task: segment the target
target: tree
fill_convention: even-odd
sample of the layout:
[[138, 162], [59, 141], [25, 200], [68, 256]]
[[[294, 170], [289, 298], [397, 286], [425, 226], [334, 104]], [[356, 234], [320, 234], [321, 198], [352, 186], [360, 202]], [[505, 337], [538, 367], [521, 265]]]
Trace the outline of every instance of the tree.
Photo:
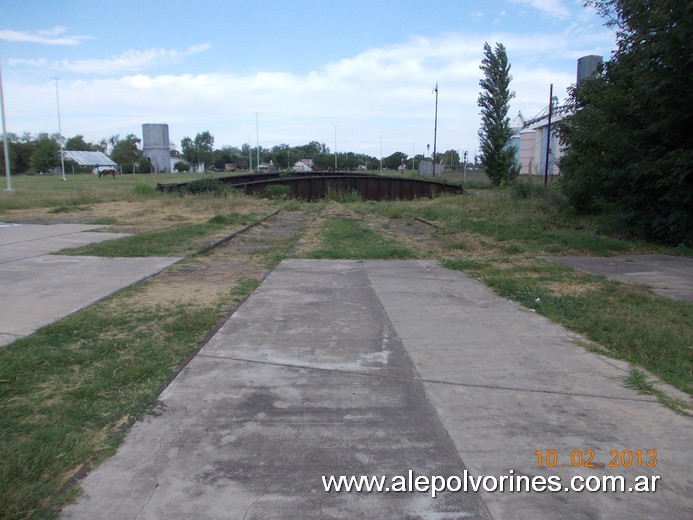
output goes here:
[[46, 172], [60, 164], [60, 147], [57, 141], [48, 136], [48, 134], [41, 134], [35, 144], [33, 152], [30, 159], [30, 163], [31, 167], [35, 172], [40, 173]]
[[136, 172], [138, 160], [142, 157], [142, 152], [139, 147], [141, 140], [133, 134], [129, 134], [121, 141], [118, 136], [113, 136], [110, 140], [113, 147], [111, 154], [113, 161], [122, 166], [124, 170], [132, 168], [132, 173]]
[[440, 164], [448, 165], [454, 167], [460, 166], [460, 157], [458, 151], [453, 149], [451, 149], [444, 152], [443, 154], [437, 155], [437, 159]]
[[84, 135], [77, 135], [66, 140], [65, 147], [64, 145], [65, 150], [74, 151], [90, 151], [94, 149], [94, 145], [84, 142]]
[[393, 170], [397, 170], [402, 164], [406, 164], [407, 154], [400, 152], [395, 152], [388, 157], [384, 157], [382, 163], [384, 169]]
[[482, 166], [493, 185], [498, 185], [512, 181], [519, 175], [520, 167], [516, 160], [515, 149], [508, 145], [512, 132], [508, 115], [510, 99], [516, 95], [508, 89], [512, 78], [505, 48], [502, 44], [496, 43], [495, 53], [488, 43], [484, 43], [484, 57], [480, 66], [484, 74], [484, 78], [479, 82], [482, 89], [478, 99], [478, 105], [481, 109], [481, 128], [479, 132]]
[[693, 53], [693, 4], [688, 0], [609, 0], [588, 2], [617, 30], [617, 48], [600, 72], [570, 89], [570, 98], [576, 110], [559, 124], [559, 135], [567, 150], [560, 162], [563, 191], [575, 210], [584, 213], [610, 213], [640, 235], [675, 244], [693, 244], [693, 138], [690, 130], [693, 126], [693, 95], [690, 88], [693, 66], [690, 57]]
[[183, 156], [187, 162], [196, 165], [200, 163], [211, 164], [214, 160], [214, 151], [213, 146], [214, 142], [214, 138], [208, 130], [197, 134], [194, 140], [186, 136], [181, 141], [181, 149]]
[[197, 151], [199, 161], [208, 164], [213, 162], [214, 151], [213, 146], [214, 142], [214, 138], [209, 131], [203, 131], [205, 132], [198, 133], [195, 138], [195, 144]]

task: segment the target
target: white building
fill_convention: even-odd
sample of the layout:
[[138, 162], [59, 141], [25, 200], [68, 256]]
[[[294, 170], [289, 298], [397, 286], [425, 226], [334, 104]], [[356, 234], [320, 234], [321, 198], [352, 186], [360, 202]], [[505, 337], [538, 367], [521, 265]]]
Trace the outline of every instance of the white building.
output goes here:
[[293, 167], [293, 171], [298, 172], [310, 172], [314, 170], [314, 164], [312, 159], [301, 159], [296, 162]]
[[527, 122], [525, 127], [519, 133], [519, 159], [521, 167], [520, 175], [545, 175], [546, 168], [547, 139], [549, 140], [548, 147], [549, 158], [548, 163], [548, 175], [559, 175], [560, 171], [557, 162], [563, 155], [557, 131], [557, 123], [563, 119], [571, 110], [567, 107], [553, 107], [552, 112], [550, 138], [548, 134], [548, 106], [545, 113]]

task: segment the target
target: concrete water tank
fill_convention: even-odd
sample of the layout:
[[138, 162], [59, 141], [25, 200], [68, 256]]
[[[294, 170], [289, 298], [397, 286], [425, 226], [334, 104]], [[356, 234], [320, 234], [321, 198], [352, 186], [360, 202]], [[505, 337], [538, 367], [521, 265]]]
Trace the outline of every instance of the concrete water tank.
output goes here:
[[167, 124], [142, 124], [143, 144], [143, 152], [145, 156], [149, 157], [156, 172], [160, 173], [162, 172], [171, 173], [169, 130]]
[[595, 73], [598, 67], [603, 61], [602, 56], [594, 55], [588, 55], [578, 59], [577, 68], [577, 84], [579, 85], [582, 80], [590, 76]]

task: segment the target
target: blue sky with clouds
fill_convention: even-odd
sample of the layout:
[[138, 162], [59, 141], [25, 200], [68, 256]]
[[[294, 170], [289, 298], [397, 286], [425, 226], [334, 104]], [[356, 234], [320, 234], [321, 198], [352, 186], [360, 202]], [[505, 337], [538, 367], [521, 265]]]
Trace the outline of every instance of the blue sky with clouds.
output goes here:
[[4, 2], [0, 7], [0, 51], [8, 132], [57, 132], [56, 82], [58, 76], [62, 133], [68, 137], [81, 133], [91, 142], [116, 134], [141, 133], [141, 123], [169, 123], [171, 141], [179, 146], [181, 138], [209, 129], [217, 147], [257, 142], [266, 147], [283, 143], [298, 145], [317, 140], [334, 149], [337, 134], [337, 150], [368, 153], [388, 155], [396, 151], [423, 153], [432, 142], [435, 98], [431, 90], [439, 83], [438, 148], [475, 151], [478, 147], [479, 110], [477, 104], [483, 44], [501, 42], [507, 48], [516, 96], [511, 103], [511, 117], [519, 111], [531, 118], [547, 105], [550, 82], [560, 99], [575, 80], [577, 58], [591, 53], [609, 57], [616, 38], [594, 11], [576, 0], [473, 0], [383, 1], [341, 0], [330, 2], [313, 0], [197, 1], [120, 0], [116, 2], [34, 0], [30, 2]]

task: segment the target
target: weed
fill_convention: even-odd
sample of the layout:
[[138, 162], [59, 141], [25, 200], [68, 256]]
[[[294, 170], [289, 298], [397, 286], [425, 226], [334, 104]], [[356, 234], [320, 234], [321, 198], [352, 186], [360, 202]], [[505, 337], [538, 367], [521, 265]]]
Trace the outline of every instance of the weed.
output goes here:
[[264, 188], [262, 193], [264, 197], [271, 199], [285, 199], [289, 196], [290, 190], [289, 186], [285, 185], [277, 184], [272, 184]]
[[337, 183], [328, 182], [326, 186], [326, 190], [324, 198], [325, 201], [332, 201], [342, 203], [355, 203], [363, 201], [363, 197], [353, 188], [342, 187]]
[[209, 193], [219, 197], [226, 197], [230, 189], [224, 182], [216, 178], [210, 178], [199, 179], [190, 182], [181, 188], [180, 192], [187, 194], [198, 194]]
[[150, 184], [142, 182], [139, 182], [133, 186], [133, 192], [137, 195], [142, 197], [146, 197], [154, 195], [157, 193], [156, 189]]
[[670, 396], [655, 386], [653, 382], [649, 380], [645, 372], [638, 368], [631, 368], [629, 374], [623, 378], [624, 386], [635, 390], [642, 394], [651, 395], [655, 395], [661, 403], [681, 415], [687, 416], [691, 416], [687, 403], [679, 399]]
[[388, 239], [375, 231], [364, 226], [355, 219], [343, 217], [336, 217], [327, 221], [322, 235], [322, 247], [309, 252], [306, 256], [310, 258], [349, 259], [393, 259], [416, 258], [415, 252], [391, 239]]
[[251, 293], [260, 285], [260, 281], [254, 278], [244, 278], [237, 283], [231, 291], [231, 296], [238, 299], [248, 296]]

